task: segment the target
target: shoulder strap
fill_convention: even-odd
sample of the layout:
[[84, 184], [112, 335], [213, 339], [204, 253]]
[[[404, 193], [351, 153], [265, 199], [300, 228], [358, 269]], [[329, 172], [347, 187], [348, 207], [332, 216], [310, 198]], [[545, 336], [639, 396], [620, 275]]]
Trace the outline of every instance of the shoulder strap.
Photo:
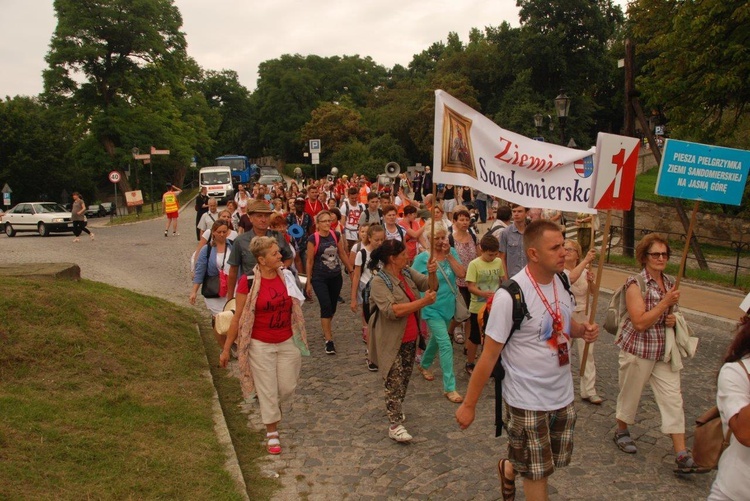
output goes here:
[[468, 231], [476, 247], [477, 243], [477, 236], [473, 231], [470, 227]]
[[345, 205], [346, 203], [346, 208], [345, 217], [348, 218], [348, 215], [350, 211], [350, 205], [348, 201], [349, 200], [344, 200]]
[[403, 228], [397, 223], [396, 222], [397, 230], [403, 242], [405, 239], [405, 233]]
[[502, 284], [501, 288], [505, 289], [511, 296], [513, 302], [512, 311], [513, 325], [506, 341], [506, 345], [514, 332], [521, 327], [522, 322], [526, 318], [531, 318], [521, 289], [517, 282], [513, 279], [509, 279]]
[[362, 269], [365, 269], [367, 264], [367, 252], [365, 248], [363, 246], [360, 251], [360, 253], [362, 257]]
[[393, 290], [393, 286], [392, 282], [385, 272], [384, 273], [381, 269], [379, 272], [378, 270], [378, 275], [384, 282], [388, 288], [392, 293]]
[[[452, 231], [451, 231], [450, 230], [448, 240], [449, 238], [449, 243], [450, 247], [455, 247], [455, 240]], [[452, 226], [451, 229], [452, 230]]]

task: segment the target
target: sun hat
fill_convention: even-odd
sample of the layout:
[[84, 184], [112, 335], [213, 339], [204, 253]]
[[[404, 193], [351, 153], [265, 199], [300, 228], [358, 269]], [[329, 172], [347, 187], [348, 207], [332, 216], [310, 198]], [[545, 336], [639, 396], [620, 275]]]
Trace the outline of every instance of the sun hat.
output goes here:
[[255, 200], [252, 202], [247, 204], [246, 211], [248, 215], [252, 215], [254, 213], [263, 213], [270, 214], [274, 212], [271, 209], [265, 202], [259, 200]]
[[216, 331], [219, 335], [226, 335], [228, 331], [235, 312], [236, 305], [236, 301], [234, 298], [228, 301], [227, 301], [222, 312], [215, 316], [214, 327]]

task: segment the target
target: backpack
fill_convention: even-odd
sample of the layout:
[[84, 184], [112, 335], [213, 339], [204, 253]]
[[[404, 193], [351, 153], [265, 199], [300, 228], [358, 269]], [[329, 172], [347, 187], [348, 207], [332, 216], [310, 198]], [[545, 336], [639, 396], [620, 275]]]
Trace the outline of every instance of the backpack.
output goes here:
[[[605, 313], [605, 320], [603, 324], [604, 329], [611, 334], [616, 335], [621, 328], [627, 318], [629, 318], [626, 303], [626, 290], [623, 286], [612, 295]], [[640, 288], [641, 294], [645, 300], [646, 292], [646, 284], [643, 278], [639, 273], [634, 276]]]
[[[377, 312], [377, 308], [373, 306], [371, 308], [370, 304], [371, 284], [376, 275], [380, 277], [385, 283], [388, 288], [392, 293], [393, 289], [393, 284], [387, 274], [381, 270], [378, 270], [378, 272], [373, 274], [363, 289], [362, 296], [363, 301], [362, 305], [363, 315], [365, 322], [369, 323], [371, 317]], [[411, 280], [411, 275], [407, 267], [401, 270], [405, 277], [409, 277]]]
[[[319, 232], [316, 231], [314, 234], [314, 254], [318, 254], [317, 253], [319, 246], [320, 240], [320, 236]], [[330, 231], [330, 233], [333, 237], [335, 244], [338, 245], [338, 238], [335, 231]]]
[[[694, 438], [692, 450], [693, 459], [699, 466], [712, 469], [718, 468], [719, 459], [724, 450], [728, 447], [732, 432], [729, 428], [726, 434], [723, 433], [721, 417], [717, 406], [714, 406], [701, 416], [696, 419], [696, 426], [694, 430]], [[738, 361], [747, 374], [747, 369], [742, 360]]]
[[[379, 220], [379, 224], [383, 225], [383, 214], [381, 209], [378, 209]], [[369, 224], [370, 222], [370, 212], [369, 210], [365, 210], [365, 215], [366, 223]]]
[[[501, 284], [500, 288], [506, 290], [510, 295], [512, 299], [512, 314], [513, 324], [505, 343], [504, 346], [508, 343], [513, 333], [520, 328], [523, 321], [527, 318], [531, 318], [521, 289], [517, 282], [511, 278]], [[495, 379], [495, 423], [496, 429], [495, 436], [500, 437], [504, 426], [502, 408], [502, 381], [505, 375], [505, 371], [502, 365], [502, 353], [498, 358], [490, 376]], [[568, 292], [575, 303], [574, 297], [570, 289], [570, 283], [567, 276], [563, 271], [556, 274], [561, 280], [566, 291]], [[486, 326], [490, 308], [485, 309], [484, 325]]]
[[508, 227], [503, 221], [497, 220], [487, 231], [484, 235], [492, 235], [499, 240], [501, 232]]

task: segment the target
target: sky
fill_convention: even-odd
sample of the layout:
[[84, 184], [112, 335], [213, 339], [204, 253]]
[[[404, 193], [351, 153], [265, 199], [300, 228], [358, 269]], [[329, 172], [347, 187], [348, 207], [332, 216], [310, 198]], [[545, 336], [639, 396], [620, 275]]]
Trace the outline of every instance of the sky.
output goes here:
[[[323, 57], [350, 55], [369, 56], [377, 63], [389, 68], [398, 63], [406, 67], [413, 57], [438, 41], [445, 41], [452, 30], [466, 44], [470, 29], [497, 26], [506, 21], [518, 27], [518, 11], [515, 0], [204, 0], [173, 0], [183, 16], [183, 30], [186, 34], [189, 54], [202, 68], [214, 70], [230, 69], [236, 71], [242, 84], [252, 90], [256, 87], [258, 65], [264, 61], [278, 58], [284, 54], [318, 55]], [[52, 0], [0, 0], [0, 97], [39, 94], [43, 88], [41, 72], [47, 67], [44, 60], [56, 23]]]
[[[318, 55], [323, 57], [350, 55], [369, 56], [377, 63], [389, 68], [397, 64], [407, 66], [413, 57], [437, 41], [445, 41], [449, 32], [456, 32], [465, 44], [471, 28], [483, 29], [487, 26], [497, 26], [506, 21], [515, 27], [519, 25], [516, 0], [198, 0], [173, 0], [183, 16], [183, 27], [188, 43], [188, 53], [202, 68], [213, 70], [231, 69], [237, 72], [241, 83], [252, 91], [256, 86], [258, 65], [264, 61], [278, 58], [284, 54]], [[46, 66], [44, 59], [56, 24], [52, 0], [0, 0], [0, 98], [18, 95], [37, 95], [43, 90], [42, 73]], [[627, 0], [614, 0], [625, 12]]]

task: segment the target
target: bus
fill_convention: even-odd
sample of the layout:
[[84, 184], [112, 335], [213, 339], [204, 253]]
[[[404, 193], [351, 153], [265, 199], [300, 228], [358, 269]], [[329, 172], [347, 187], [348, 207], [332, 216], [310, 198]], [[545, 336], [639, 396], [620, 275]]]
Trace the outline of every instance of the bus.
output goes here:
[[253, 164], [250, 164], [248, 158], [242, 155], [224, 155], [216, 158], [216, 165], [223, 166], [227, 166], [231, 168], [231, 173], [232, 181], [235, 186], [238, 184], [247, 184], [259, 177], [259, 171], [257, 165]]

